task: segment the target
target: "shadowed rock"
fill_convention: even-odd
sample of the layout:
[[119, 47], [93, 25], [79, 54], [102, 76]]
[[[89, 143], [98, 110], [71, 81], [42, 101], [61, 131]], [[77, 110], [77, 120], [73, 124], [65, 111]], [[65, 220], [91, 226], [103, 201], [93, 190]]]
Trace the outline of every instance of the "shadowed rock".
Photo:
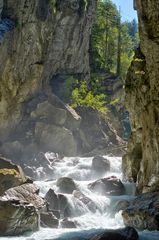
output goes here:
[[110, 164], [109, 160], [101, 156], [95, 156], [92, 160], [92, 169], [97, 172], [97, 173], [102, 175], [103, 174], [109, 171], [110, 171]]
[[75, 190], [77, 189], [75, 182], [71, 179], [73, 178], [65, 177], [60, 178], [58, 179], [56, 184], [59, 189], [61, 192], [70, 194]]
[[134, 227], [140, 230], [148, 229], [149, 230], [159, 230], [159, 192], [153, 193], [145, 193], [140, 195], [134, 200], [130, 202], [130, 206], [124, 210], [122, 214], [124, 221], [125, 225]]
[[74, 222], [69, 220], [67, 218], [63, 219], [60, 223], [61, 227], [64, 228], [76, 228], [76, 226]]
[[40, 216], [40, 222], [42, 227], [57, 228], [59, 223], [58, 219], [54, 216], [52, 212], [48, 212], [44, 213], [41, 213]]
[[88, 187], [91, 191], [98, 193], [102, 195], [116, 195], [114, 196], [119, 195], [123, 195], [125, 193], [125, 189], [124, 186], [120, 180], [120, 179], [117, 178], [113, 176], [110, 177], [101, 179], [100, 179], [94, 182], [89, 184]]
[[27, 202], [22, 202], [19, 200], [10, 199], [0, 198], [0, 236], [11, 235], [17, 235], [25, 233], [27, 231], [33, 231], [38, 230], [39, 225], [39, 216], [37, 211], [35, 207], [29, 203]]
[[139, 238], [137, 231], [133, 228], [131, 227], [127, 227], [123, 229], [111, 230], [105, 230], [107, 231], [94, 237], [89, 240], [138, 240]]

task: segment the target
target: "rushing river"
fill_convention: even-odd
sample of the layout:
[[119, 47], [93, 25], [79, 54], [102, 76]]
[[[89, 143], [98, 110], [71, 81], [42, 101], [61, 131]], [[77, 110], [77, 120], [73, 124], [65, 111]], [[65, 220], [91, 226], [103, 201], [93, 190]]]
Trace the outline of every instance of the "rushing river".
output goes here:
[[[111, 229], [115, 229], [119, 228], [124, 227], [123, 221], [121, 216], [121, 212], [115, 213], [117, 214], [112, 214], [112, 207], [116, 204], [121, 200], [126, 200], [136, 197], [134, 196], [135, 188], [135, 184], [125, 183], [126, 191], [126, 195], [118, 196], [113, 196], [109, 197], [101, 196], [91, 192], [87, 187], [88, 183], [90, 183], [100, 177], [93, 174], [91, 170], [92, 158], [81, 158], [77, 157], [75, 158], [65, 158], [61, 161], [57, 162], [54, 166], [54, 172], [52, 180], [48, 181], [37, 181], [36, 184], [40, 187], [41, 191], [40, 195], [44, 196], [49, 189], [52, 188], [57, 192], [58, 190], [56, 186], [56, 180], [61, 177], [71, 177], [75, 182], [79, 190], [87, 196], [96, 204], [97, 208], [96, 213], [92, 213], [88, 208], [77, 199], [76, 199], [70, 194], [65, 194], [68, 200], [71, 207], [72, 216], [71, 221], [75, 221], [78, 229], [63, 229], [59, 227], [58, 229], [41, 228], [38, 232], [19, 237], [2, 237], [1, 240], [50, 240], [54, 239], [63, 240], [86, 240], [95, 233], [100, 232], [107, 228]], [[114, 175], [121, 179], [122, 179], [121, 166], [121, 158], [106, 156], [110, 160], [111, 166], [111, 171], [104, 176], [105, 177]], [[140, 240], [159, 240], [159, 232], [153, 232], [146, 231], [138, 233], [140, 236]]]

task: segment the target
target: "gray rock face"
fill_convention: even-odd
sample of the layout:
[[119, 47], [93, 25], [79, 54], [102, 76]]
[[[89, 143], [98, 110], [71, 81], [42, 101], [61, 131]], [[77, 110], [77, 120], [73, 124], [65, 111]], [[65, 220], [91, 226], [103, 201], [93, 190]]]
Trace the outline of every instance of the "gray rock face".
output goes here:
[[0, 236], [11, 235], [17, 235], [22, 234], [27, 231], [34, 231], [38, 230], [39, 225], [38, 224], [39, 220], [39, 216], [37, 211], [35, 207], [29, 203], [25, 203], [25, 204], [18, 201], [12, 199], [8, 200], [1, 198], [0, 199]]
[[158, 63], [159, 61], [159, 25], [157, 24], [159, 20], [159, 4], [158, 0], [146, 1], [139, 0], [134, 2], [137, 9], [139, 18], [140, 44], [140, 51], [137, 52], [129, 71], [126, 83], [126, 104], [130, 114], [132, 129], [132, 134], [128, 144], [128, 151], [124, 159], [123, 169], [127, 178], [137, 181], [138, 185], [138, 190], [141, 192], [159, 190], [159, 169], [158, 165], [159, 133], [159, 83], [158, 79], [159, 73]]
[[[79, 116], [72, 111], [60, 101], [60, 99], [54, 95], [54, 91], [51, 87], [53, 80], [58, 73], [68, 75], [80, 74], [83, 78], [89, 76], [89, 56], [88, 52], [89, 46], [89, 38], [92, 24], [95, 14], [96, 4], [96, 0], [89, 0], [87, 6], [84, 0], [72, 1], [49, 1], [45, 0], [21, 1], [4, 0], [2, 17], [10, 19], [17, 23], [12, 31], [8, 32], [3, 39], [0, 49], [0, 64], [0, 136], [2, 144], [0, 150], [8, 156], [12, 156], [5, 144], [11, 145], [16, 158], [29, 158], [39, 151], [51, 150], [56, 152], [64, 149], [62, 153], [66, 155], [74, 155], [78, 152], [76, 144], [73, 145], [74, 137], [74, 133], [78, 128], [80, 120]], [[60, 131], [59, 139], [50, 139], [49, 133], [56, 135], [56, 131]], [[40, 126], [44, 127], [44, 133], [42, 133]], [[57, 146], [56, 141], [58, 142], [58, 149], [56, 150]], [[2, 5], [2, 1], [0, 1], [0, 8]], [[48, 128], [45, 126], [49, 124]], [[13, 142], [18, 144], [12, 144]]]
[[136, 228], [137, 229], [142, 230], [147, 229], [151, 231], [154, 230], [159, 230], [159, 193], [157, 192], [153, 193], [145, 193], [140, 195], [134, 200], [130, 202], [130, 206], [124, 210], [122, 214], [124, 221], [124, 222], [127, 226], [131, 226]]

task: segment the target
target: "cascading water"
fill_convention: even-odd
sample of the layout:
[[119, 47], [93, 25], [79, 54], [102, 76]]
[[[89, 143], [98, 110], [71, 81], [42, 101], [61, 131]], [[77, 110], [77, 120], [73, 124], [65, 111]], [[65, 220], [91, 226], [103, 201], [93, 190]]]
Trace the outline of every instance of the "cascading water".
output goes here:
[[[123, 200], [128, 200], [134, 198], [135, 186], [134, 184], [126, 183], [124, 184], [126, 189], [126, 195], [115, 196], [111, 196], [107, 197], [91, 192], [88, 188], [88, 184], [95, 180], [99, 178], [99, 176], [95, 176], [94, 171], [92, 174], [91, 166], [92, 162], [92, 158], [83, 158], [75, 157], [71, 158], [65, 158], [61, 160], [54, 163], [53, 168], [54, 169], [52, 179], [48, 181], [37, 181], [36, 183], [40, 188], [42, 197], [51, 188], [55, 190], [55, 192], [60, 192], [56, 185], [56, 181], [61, 177], [70, 177], [74, 180], [79, 191], [89, 198], [96, 206], [96, 211], [94, 212], [90, 211], [88, 207], [83, 203], [76, 198], [71, 194], [64, 194], [67, 198], [71, 211], [71, 216], [70, 220], [76, 223], [77, 229], [68, 229], [60, 228], [60, 224], [58, 229], [42, 228], [37, 232], [23, 236], [19, 237], [2, 237], [1, 240], [10, 240], [8, 239], [17, 240], [50, 240], [55, 239], [62, 240], [89, 239], [95, 233], [100, 232], [107, 228], [111, 229], [115, 229], [119, 228], [124, 227], [123, 221], [121, 216], [121, 212], [112, 213], [113, 210], [118, 201]], [[108, 172], [103, 176], [106, 177], [114, 175], [122, 180], [121, 163], [121, 158], [117, 157], [112, 157], [106, 156], [110, 160], [111, 166], [110, 172]], [[158, 232], [152, 232], [146, 231], [138, 234], [140, 235], [140, 240], [158, 240], [159, 236]]]

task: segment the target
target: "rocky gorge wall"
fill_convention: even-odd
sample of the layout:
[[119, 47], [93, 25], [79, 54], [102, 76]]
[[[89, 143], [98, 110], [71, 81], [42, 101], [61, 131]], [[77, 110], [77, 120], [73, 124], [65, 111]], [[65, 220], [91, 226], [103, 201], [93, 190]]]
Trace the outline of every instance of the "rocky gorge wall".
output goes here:
[[[59, 73], [70, 74], [81, 74], [84, 76], [89, 76], [89, 56], [88, 52], [89, 44], [89, 38], [91, 27], [95, 14], [96, 4], [95, 0], [90, 0], [86, 2], [82, 0], [60, 1], [62, 0], [35, 0], [31, 1], [25, 0], [20, 1], [5, 0], [0, 2], [1, 12], [1, 31], [4, 27], [4, 22], [6, 19], [11, 20], [15, 24], [11, 31], [6, 31], [0, 46], [0, 129], [1, 147], [0, 152], [9, 155], [9, 151], [18, 155], [22, 151], [26, 151], [26, 155], [30, 152], [37, 152], [40, 150], [54, 150], [59, 151], [63, 147], [63, 153], [70, 155], [76, 153], [77, 149], [77, 145], [74, 140], [73, 133], [78, 127], [80, 122], [80, 117], [64, 105], [52, 92], [50, 87], [50, 83], [54, 75]], [[68, 146], [66, 148], [66, 141]]]
[[108, 135], [112, 136], [113, 141], [118, 142], [117, 134], [106, 124], [102, 127], [100, 116], [94, 112], [90, 113], [88, 118], [94, 119], [92, 124], [85, 126], [80, 116], [72, 109], [61, 101], [55, 94], [55, 88], [58, 83], [59, 76], [72, 76], [77, 75], [82, 79], [88, 79], [90, 74], [89, 61], [89, 40], [92, 24], [95, 17], [96, 7], [96, 0], [35, 0], [31, 1], [25, 0], [0, 0], [0, 7], [1, 18], [0, 23], [0, 126], [0, 152], [7, 157], [14, 159], [30, 159], [36, 154], [41, 151], [52, 151], [69, 156], [75, 155], [91, 151], [98, 146], [102, 148], [109, 145], [110, 140]]
[[123, 159], [123, 168], [125, 177], [130, 180], [137, 182], [139, 192], [155, 191], [159, 191], [159, 80], [158, 82], [159, 74], [159, 2], [156, 0], [135, 0], [135, 6], [137, 9], [139, 21], [140, 47], [137, 51], [128, 73], [125, 87], [126, 95], [126, 106], [130, 113], [130, 116], [132, 128], [132, 133], [128, 143], [128, 149], [126, 154]]

